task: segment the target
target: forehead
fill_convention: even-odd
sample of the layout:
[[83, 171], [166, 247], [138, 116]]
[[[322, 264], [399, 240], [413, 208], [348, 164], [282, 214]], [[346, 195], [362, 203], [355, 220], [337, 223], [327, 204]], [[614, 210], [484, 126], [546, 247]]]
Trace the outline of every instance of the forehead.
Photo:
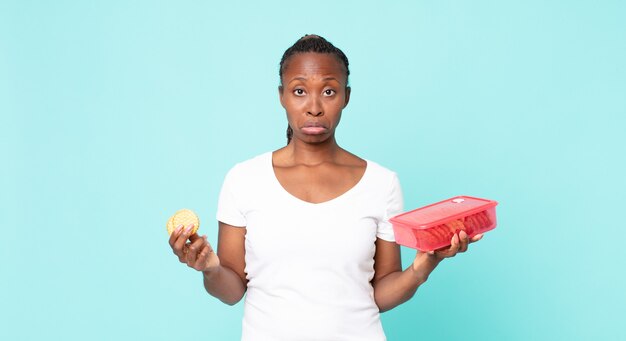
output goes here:
[[335, 76], [339, 79], [344, 79], [346, 75], [346, 70], [341, 60], [333, 54], [327, 53], [299, 53], [290, 57], [285, 64], [283, 71], [283, 78], [287, 81], [292, 78], [301, 76], [310, 77], [321, 75]]

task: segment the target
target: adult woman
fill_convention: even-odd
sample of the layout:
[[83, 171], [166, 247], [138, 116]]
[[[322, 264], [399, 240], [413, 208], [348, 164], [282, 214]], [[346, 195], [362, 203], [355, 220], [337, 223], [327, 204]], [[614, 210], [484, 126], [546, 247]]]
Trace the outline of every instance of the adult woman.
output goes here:
[[286, 51], [280, 63], [279, 97], [289, 122], [287, 146], [238, 164], [227, 174], [220, 195], [217, 216], [219, 223], [219, 249], [216, 255], [204, 236], [191, 235], [181, 227], [171, 235], [170, 244], [180, 261], [203, 273], [206, 291], [228, 304], [235, 304], [246, 294], [242, 340], [385, 340], [379, 314], [408, 300], [441, 260], [467, 250], [470, 241], [464, 232], [454, 236], [450, 248], [430, 253], [418, 253], [410, 267], [402, 272], [399, 248], [394, 239], [388, 219], [402, 211], [402, 195], [396, 174], [374, 162], [362, 159], [339, 147], [335, 139], [335, 130], [350, 96], [348, 61], [343, 53], [323, 38], [307, 34]]

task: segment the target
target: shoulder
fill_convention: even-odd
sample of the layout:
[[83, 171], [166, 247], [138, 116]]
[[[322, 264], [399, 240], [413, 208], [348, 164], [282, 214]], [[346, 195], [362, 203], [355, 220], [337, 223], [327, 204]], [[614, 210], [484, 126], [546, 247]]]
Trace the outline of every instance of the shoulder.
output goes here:
[[394, 179], [397, 179], [397, 173], [394, 171], [374, 161], [368, 159], [364, 159], [367, 161], [367, 170], [371, 175], [373, 177], [377, 179], [389, 181], [394, 181]]
[[259, 183], [266, 182], [268, 169], [271, 169], [271, 152], [267, 152], [237, 163], [229, 169], [224, 178], [224, 185], [233, 190], [242, 190], [246, 188], [257, 188]]
[[385, 203], [384, 207], [390, 211], [385, 214], [392, 216], [403, 211], [404, 207], [403, 196], [403, 192], [397, 173], [394, 171], [373, 161], [367, 160], [370, 173], [370, 182], [372, 191], [376, 190], [380, 194], [380, 198]]
[[347, 151], [348, 150], [342, 150], [344, 153], [344, 160], [349, 160], [346, 162], [352, 163], [356, 165], [362, 164], [366, 166], [365, 174], [369, 180], [368, 182], [373, 182], [376, 186], [387, 185], [387, 186], [391, 184], [395, 181], [397, 181], [397, 173], [394, 171], [372, 160], [366, 158], [360, 157]]
[[401, 193], [401, 187], [397, 173], [393, 170], [374, 161], [368, 159], [364, 159], [367, 161], [367, 167], [363, 183], [364, 183], [363, 188], [369, 193], [375, 194], [375, 196], [385, 200], [390, 197], [394, 197]]
[[228, 172], [228, 176], [245, 176], [259, 172], [259, 170], [265, 168], [271, 160], [271, 152], [266, 152], [253, 157], [243, 161], [236, 163]]

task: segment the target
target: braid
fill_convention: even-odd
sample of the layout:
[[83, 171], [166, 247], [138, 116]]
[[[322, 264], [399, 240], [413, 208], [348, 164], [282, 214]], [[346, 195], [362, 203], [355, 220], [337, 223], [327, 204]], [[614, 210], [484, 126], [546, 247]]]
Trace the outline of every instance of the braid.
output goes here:
[[[282, 77], [286, 62], [292, 56], [299, 53], [305, 53], [309, 52], [334, 54], [344, 65], [346, 72], [346, 82], [348, 81], [349, 71], [349, 63], [345, 54], [331, 43], [322, 37], [317, 35], [307, 35], [302, 37], [284, 52], [279, 65], [279, 71], [280, 83], [282, 86]], [[288, 141], [287, 144], [289, 144], [293, 135], [293, 131], [291, 127], [288, 126], [287, 131], [287, 137]]]
[[288, 125], [286, 136], [287, 136], [287, 140], [288, 140], [287, 144], [289, 144], [291, 140], [293, 135], [293, 131], [291, 127]]

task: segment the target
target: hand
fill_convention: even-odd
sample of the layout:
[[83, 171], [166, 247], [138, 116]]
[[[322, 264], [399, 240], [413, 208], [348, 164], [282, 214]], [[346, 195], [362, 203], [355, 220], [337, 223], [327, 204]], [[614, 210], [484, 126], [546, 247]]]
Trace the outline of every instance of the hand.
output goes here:
[[[190, 234], [194, 224], [190, 224], [186, 229], [183, 225], [179, 225], [175, 231], [170, 235], [169, 242], [174, 254], [178, 256], [180, 263], [185, 263], [190, 267], [199, 271], [210, 271], [216, 269], [220, 266], [219, 258], [207, 240], [207, 235], [200, 236], [196, 233]], [[186, 243], [189, 238], [190, 243]]]
[[461, 253], [467, 251], [469, 244], [477, 241], [483, 238], [483, 234], [478, 234], [470, 239], [465, 231], [461, 231], [457, 234], [456, 232], [453, 236], [451, 240], [451, 245], [448, 247], [441, 248], [437, 250], [426, 252], [430, 255], [432, 255], [439, 259], [442, 259], [454, 257], [457, 253]]

